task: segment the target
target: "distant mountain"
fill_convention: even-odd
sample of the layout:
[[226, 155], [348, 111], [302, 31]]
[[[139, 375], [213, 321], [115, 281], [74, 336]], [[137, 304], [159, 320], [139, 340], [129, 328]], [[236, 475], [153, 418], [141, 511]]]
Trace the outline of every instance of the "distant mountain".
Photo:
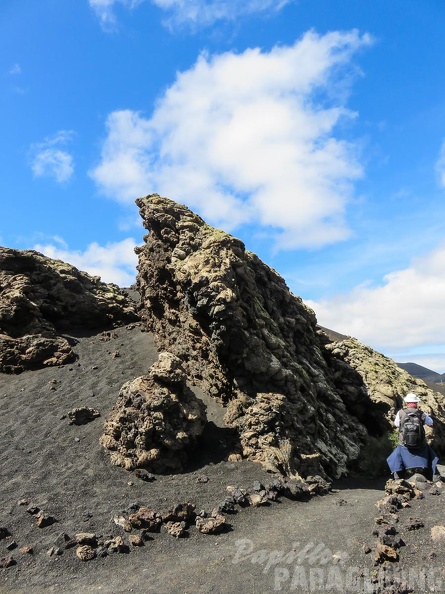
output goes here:
[[[412, 362], [406, 363], [396, 363], [397, 366], [409, 373], [412, 377], [420, 379], [425, 382], [430, 389], [445, 395], [445, 374], [440, 374], [420, 365]], [[348, 338], [347, 336], [325, 327], [319, 326], [320, 329], [333, 341], [342, 341]]]
[[411, 375], [420, 379], [427, 382], [440, 384], [445, 382], [445, 374], [440, 374], [422, 366], [411, 362], [406, 363], [397, 363], [398, 366], [406, 371]]
[[399, 367], [407, 372], [414, 377], [421, 379], [432, 389], [441, 393], [445, 395], [445, 374], [440, 374], [422, 366], [411, 362], [406, 363], [396, 363]]

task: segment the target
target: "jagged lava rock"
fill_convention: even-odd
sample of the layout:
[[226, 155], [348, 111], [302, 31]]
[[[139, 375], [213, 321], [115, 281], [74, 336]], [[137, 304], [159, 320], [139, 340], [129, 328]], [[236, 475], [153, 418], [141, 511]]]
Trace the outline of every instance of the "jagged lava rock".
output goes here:
[[[373, 408], [360, 374], [327, 352], [318, 333], [315, 315], [298, 297], [291, 294], [282, 277], [245, 248], [241, 241], [209, 225], [186, 207], [155, 194], [137, 200], [144, 225], [150, 232], [145, 238], [145, 244], [137, 250], [139, 259], [137, 283], [143, 305], [142, 316], [149, 330], [153, 332], [159, 349], [171, 351], [182, 360], [189, 378], [204, 391], [227, 406], [226, 423], [238, 430], [244, 456], [290, 475], [305, 475], [304, 460], [319, 457], [321, 472], [330, 477], [340, 477], [359, 456], [368, 432], [354, 412], [356, 408]], [[354, 382], [346, 387], [339, 380], [345, 366]]]
[[420, 408], [434, 417], [434, 429], [426, 427], [427, 439], [439, 455], [445, 453], [445, 411], [443, 395], [429, 388], [425, 382], [410, 375], [402, 369], [391, 359], [363, 344], [353, 337], [343, 337], [339, 340], [333, 335], [334, 340], [329, 340], [330, 331], [325, 328], [325, 333], [328, 337], [326, 348], [334, 356], [358, 372], [363, 379], [368, 393], [375, 406], [375, 410], [380, 411], [380, 417], [374, 416], [374, 420], [379, 423], [381, 429], [393, 427], [393, 420], [397, 411], [404, 406], [403, 396], [410, 392], [415, 393], [421, 400]]
[[0, 372], [19, 373], [25, 370], [71, 362], [75, 357], [70, 344], [63, 335], [78, 330], [96, 330], [109, 328], [138, 320], [135, 304], [115, 285], [101, 282], [99, 277], [93, 277], [64, 262], [46, 257], [36, 251], [11, 249], [0, 247]]
[[188, 460], [188, 453], [196, 446], [196, 442], [207, 421], [204, 404], [197, 399], [186, 383], [186, 378], [179, 359], [170, 353], [161, 352], [157, 362], [151, 366], [148, 375], [137, 378], [126, 383], [121, 389], [118, 400], [104, 425], [104, 433], [100, 440], [103, 446], [111, 452], [111, 462], [130, 470], [141, 468], [160, 474], [183, 470]]

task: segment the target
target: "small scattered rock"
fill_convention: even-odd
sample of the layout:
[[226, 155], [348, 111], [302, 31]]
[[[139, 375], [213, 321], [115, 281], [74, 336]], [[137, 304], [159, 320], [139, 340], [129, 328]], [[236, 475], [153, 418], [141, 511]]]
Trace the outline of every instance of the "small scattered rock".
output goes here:
[[3, 568], [7, 568], [12, 566], [16, 564], [17, 563], [12, 556], [8, 556], [0, 559], [0, 567]]
[[9, 530], [5, 527], [0, 527], [0, 540], [2, 540], [12, 535], [10, 533]]
[[233, 496], [228, 496], [216, 507], [213, 510], [211, 515], [222, 514], [227, 513], [232, 514], [236, 513], [235, 502]]
[[249, 493], [247, 497], [248, 501], [251, 506], [256, 507], [263, 505], [269, 504], [269, 501], [265, 494], [264, 490], [262, 493]]
[[104, 542], [105, 546], [108, 550], [108, 552], [113, 553], [129, 553], [129, 547], [125, 543], [121, 536], [117, 536]]
[[376, 517], [374, 520], [376, 524], [381, 525], [392, 525], [396, 523], [398, 523], [399, 519], [397, 514], [393, 513], [386, 513]]
[[132, 514], [128, 518], [131, 524], [134, 528], [139, 529], [143, 528], [149, 531], [154, 532], [159, 532], [162, 522], [162, 518], [160, 514], [149, 508], [141, 507], [136, 513]]
[[54, 542], [54, 546], [61, 548], [68, 549], [73, 547], [77, 545], [78, 543], [76, 539], [75, 538], [71, 538], [67, 533], [60, 533], [56, 538]]
[[87, 424], [95, 419], [100, 416], [100, 411], [92, 408], [84, 407], [80, 407], [71, 410], [68, 414], [68, 416], [70, 419], [70, 424], [81, 425]]
[[165, 528], [168, 533], [176, 538], [180, 538], [185, 536], [186, 534], [186, 525], [185, 521], [179, 522], [170, 521], [165, 524]]
[[95, 548], [98, 545], [97, 541], [97, 537], [95, 533], [89, 533], [84, 532], [80, 533], [78, 533], [75, 537], [77, 544], [82, 545], [87, 545]]
[[348, 502], [344, 499], [340, 499], [335, 503], [339, 506], [343, 506], [348, 504]]
[[19, 549], [19, 552], [23, 554], [33, 554], [34, 552], [34, 550], [32, 546], [24, 546]]
[[152, 482], [156, 479], [155, 475], [151, 473], [144, 469], [136, 469], [134, 473], [137, 478], [146, 482]]
[[37, 519], [36, 525], [40, 528], [42, 528], [50, 526], [57, 522], [56, 518], [42, 511], [41, 511], [37, 513], [38, 517], [38, 521]]
[[114, 516], [113, 519], [114, 523], [119, 526], [123, 528], [125, 532], [131, 532], [133, 528], [133, 527], [130, 521], [122, 516]]
[[18, 547], [17, 543], [14, 540], [10, 542], [6, 545], [7, 550], [11, 551]]
[[221, 532], [225, 529], [226, 520], [225, 516], [219, 514], [215, 517], [209, 517], [205, 518], [197, 516], [195, 523], [197, 528], [201, 533], [206, 534], [216, 534]]
[[192, 503], [189, 502], [181, 504], [176, 504], [166, 513], [161, 515], [164, 522], [194, 522], [196, 516], [195, 509], [196, 506]]
[[398, 553], [393, 547], [386, 545], [382, 543], [377, 543], [375, 550], [374, 560], [376, 564], [381, 564], [387, 561], [393, 562], [398, 561], [399, 557]]
[[235, 502], [237, 504], [241, 506], [248, 506], [249, 502], [247, 496], [247, 491], [240, 487], [228, 486], [226, 489], [227, 491], [231, 496]]
[[424, 523], [421, 520], [417, 519], [410, 518], [410, 522], [406, 527], [408, 531], [412, 531], [417, 530], [424, 527]]
[[144, 540], [142, 536], [138, 534], [137, 535], [135, 534], [136, 535], [131, 535], [129, 536], [129, 540], [132, 545], [136, 547], [144, 546]]
[[83, 546], [79, 546], [76, 550], [76, 553], [77, 557], [83, 561], [88, 561], [94, 559], [96, 556], [96, 552], [93, 547], [92, 547], [88, 545], [81, 545]]
[[52, 546], [47, 552], [47, 555], [51, 557], [54, 556], [59, 556], [63, 554], [63, 552], [61, 548]]

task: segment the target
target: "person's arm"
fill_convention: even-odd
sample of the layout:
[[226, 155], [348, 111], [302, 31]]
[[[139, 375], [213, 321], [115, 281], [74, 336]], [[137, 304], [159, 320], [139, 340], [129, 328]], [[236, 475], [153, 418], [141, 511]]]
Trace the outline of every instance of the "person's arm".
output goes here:
[[428, 414], [424, 413], [424, 424], [428, 426], [433, 426], [433, 420]]
[[400, 426], [400, 411], [398, 411], [394, 420], [394, 424], [396, 428], [399, 428]]

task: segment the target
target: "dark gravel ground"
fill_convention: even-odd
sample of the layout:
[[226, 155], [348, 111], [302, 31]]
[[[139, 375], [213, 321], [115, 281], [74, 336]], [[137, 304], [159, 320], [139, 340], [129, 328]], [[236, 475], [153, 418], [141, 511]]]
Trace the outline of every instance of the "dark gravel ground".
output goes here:
[[[225, 462], [227, 430], [222, 427], [223, 408], [201, 395], [208, 407], [209, 428], [192, 469], [174, 476], [159, 476], [149, 483], [109, 463], [109, 457], [99, 444], [103, 422], [111, 409], [124, 382], [145, 373], [158, 356], [151, 336], [135, 324], [118, 329], [108, 341], [101, 335], [74, 338], [79, 359], [71, 366], [27, 372], [17, 376], [0, 375], [1, 460], [0, 507], [0, 527], [5, 527], [11, 535], [0, 540], [0, 558], [12, 556], [16, 564], [0, 569], [0, 593], [104, 593], [166, 594], [231, 593], [262, 594], [276, 592], [404, 592], [382, 588], [371, 579], [382, 577], [382, 567], [374, 565], [372, 549], [375, 545], [374, 520], [378, 512], [376, 502], [383, 498], [386, 479], [349, 479], [338, 482], [332, 492], [303, 503], [282, 497], [268, 506], [237, 508], [237, 513], [227, 515], [227, 529], [219, 535], [204, 535], [191, 526], [185, 538], [175, 539], [163, 529], [140, 547], [131, 546], [128, 535], [112, 518], [128, 514], [132, 504], [151, 507], [162, 514], [173, 505], [189, 501], [209, 512], [226, 497], [228, 485], [251, 489], [255, 481], [270, 482], [273, 477], [254, 462]], [[415, 592], [445, 592], [441, 573], [445, 563], [445, 544], [431, 539], [431, 527], [445, 524], [444, 497], [441, 487], [425, 490], [425, 498], [412, 500], [411, 507], [400, 510], [396, 526], [406, 545], [400, 549], [400, 561], [388, 565], [396, 578], [407, 571]], [[83, 563], [75, 554], [76, 548], [61, 549], [62, 554], [48, 555], [63, 532], [71, 537], [83, 531], [105, 538], [122, 536], [129, 549]], [[70, 425], [68, 411], [81, 405], [99, 410], [102, 416], [83, 426]], [[58, 521], [40, 529], [28, 509], [33, 504]], [[424, 526], [411, 531], [414, 520], [422, 520]], [[19, 551], [26, 546], [32, 547], [33, 553]]]

